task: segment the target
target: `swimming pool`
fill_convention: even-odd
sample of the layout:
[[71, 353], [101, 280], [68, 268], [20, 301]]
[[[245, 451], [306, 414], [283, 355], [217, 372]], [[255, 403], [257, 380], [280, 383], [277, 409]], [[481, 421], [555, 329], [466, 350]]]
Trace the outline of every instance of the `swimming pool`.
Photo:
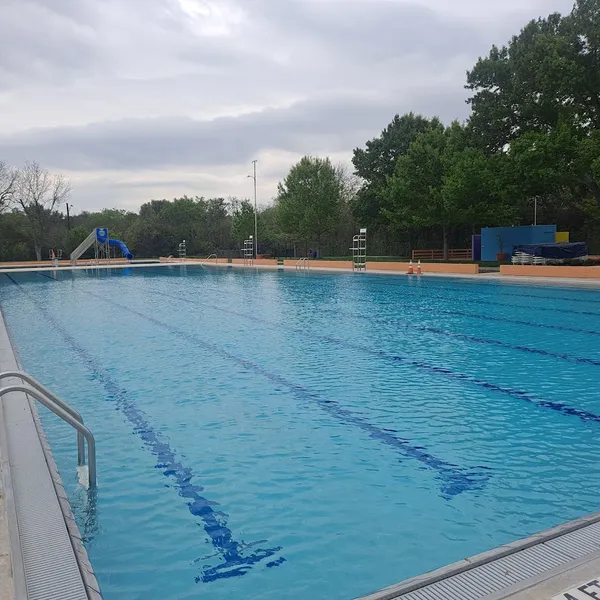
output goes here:
[[98, 503], [91, 508], [76, 481], [74, 433], [42, 408], [42, 419], [106, 600], [142, 598], [348, 599], [598, 509], [596, 478], [600, 470], [597, 434], [600, 429], [600, 347], [600, 292], [508, 284], [474, 280], [261, 272], [194, 267], [154, 267], [129, 269], [0, 274], [0, 302], [24, 367], [79, 410], [96, 437], [98, 449]]

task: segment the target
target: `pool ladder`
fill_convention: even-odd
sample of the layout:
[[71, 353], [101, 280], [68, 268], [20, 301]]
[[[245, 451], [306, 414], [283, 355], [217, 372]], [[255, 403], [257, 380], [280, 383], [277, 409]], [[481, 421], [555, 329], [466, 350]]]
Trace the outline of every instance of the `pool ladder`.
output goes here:
[[96, 488], [96, 463], [95, 440], [93, 434], [84, 426], [82, 415], [31, 376], [21, 371], [8, 371], [0, 373], [0, 380], [8, 378], [18, 378], [29, 385], [19, 384], [0, 387], [0, 398], [6, 394], [14, 392], [22, 392], [35, 399], [77, 430], [78, 470], [85, 468], [85, 448], [84, 439], [87, 443], [88, 459], [88, 471], [87, 484], [91, 490]]
[[297, 271], [298, 270], [310, 270], [310, 261], [308, 257], [303, 257], [298, 260], [295, 266]]

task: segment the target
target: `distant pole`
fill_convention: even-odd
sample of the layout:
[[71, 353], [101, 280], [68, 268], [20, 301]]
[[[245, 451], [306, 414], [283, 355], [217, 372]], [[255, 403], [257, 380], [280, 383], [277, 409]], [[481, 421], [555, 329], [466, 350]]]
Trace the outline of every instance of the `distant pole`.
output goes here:
[[538, 199], [537, 196], [535, 196], [534, 201], [534, 226], [537, 226], [537, 203]]
[[[69, 208], [70, 208], [69, 204], [67, 202], [66, 206], [67, 218], [67, 227], [69, 231], [71, 229], [70, 218]], [[72, 205], [71, 206], [72, 208]]]
[[254, 181], [254, 227], [255, 257], [258, 258], [258, 247], [257, 224], [257, 177], [256, 170], [257, 160], [253, 160], [253, 175], [248, 175], [248, 178], [252, 178]]
[[257, 160], [253, 160], [253, 169], [254, 191], [254, 229], [255, 249], [256, 247], [255, 256], [258, 260], [258, 247], [257, 224], [257, 171], [256, 173], [257, 165]]

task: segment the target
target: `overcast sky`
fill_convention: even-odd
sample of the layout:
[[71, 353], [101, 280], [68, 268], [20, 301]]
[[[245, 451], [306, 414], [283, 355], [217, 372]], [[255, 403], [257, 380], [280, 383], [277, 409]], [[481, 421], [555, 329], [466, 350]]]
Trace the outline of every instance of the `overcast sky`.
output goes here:
[[266, 204], [275, 195], [277, 182], [303, 154], [331, 156], [334, 161], [349, 162], [353, 149], [379, 133], [396, 114], [412, 110], [447, 121], [467, 118], [465, 74], [493, 43], [503, 44], [530, 19], [555, 11], [570, 12], [571, 0], [0, 0], [0, 158], [15, 164], [34, 159], [50, 170], [65, 172], [72, 179], [74, 211], [116, 207], [135, 209], [148, 199], [192, 195], [245, 197], [252, 195], [251, 160], [258, 159], [259, 203]]

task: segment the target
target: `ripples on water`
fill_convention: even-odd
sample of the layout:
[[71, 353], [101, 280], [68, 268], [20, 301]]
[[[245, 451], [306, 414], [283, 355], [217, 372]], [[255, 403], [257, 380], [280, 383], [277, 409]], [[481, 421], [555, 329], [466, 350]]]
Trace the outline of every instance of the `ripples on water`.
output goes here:
[[0, 300], [24, 367], [81, 411], [97, 439], [99, 478], [97, 505], [90, 511], [75, 475], [75, 437], [70, 429], [42, 410], [42, 418], [106, 599], [129, 598], [159, 599], [348, 599], [598, 509], [595, 487], [588, 485], [600, 472], [596, 440], [600, 425], [600, 345], [600, 292], [463, 280], [235, 271], [157, 266], [147, 269], [0, 275]]

